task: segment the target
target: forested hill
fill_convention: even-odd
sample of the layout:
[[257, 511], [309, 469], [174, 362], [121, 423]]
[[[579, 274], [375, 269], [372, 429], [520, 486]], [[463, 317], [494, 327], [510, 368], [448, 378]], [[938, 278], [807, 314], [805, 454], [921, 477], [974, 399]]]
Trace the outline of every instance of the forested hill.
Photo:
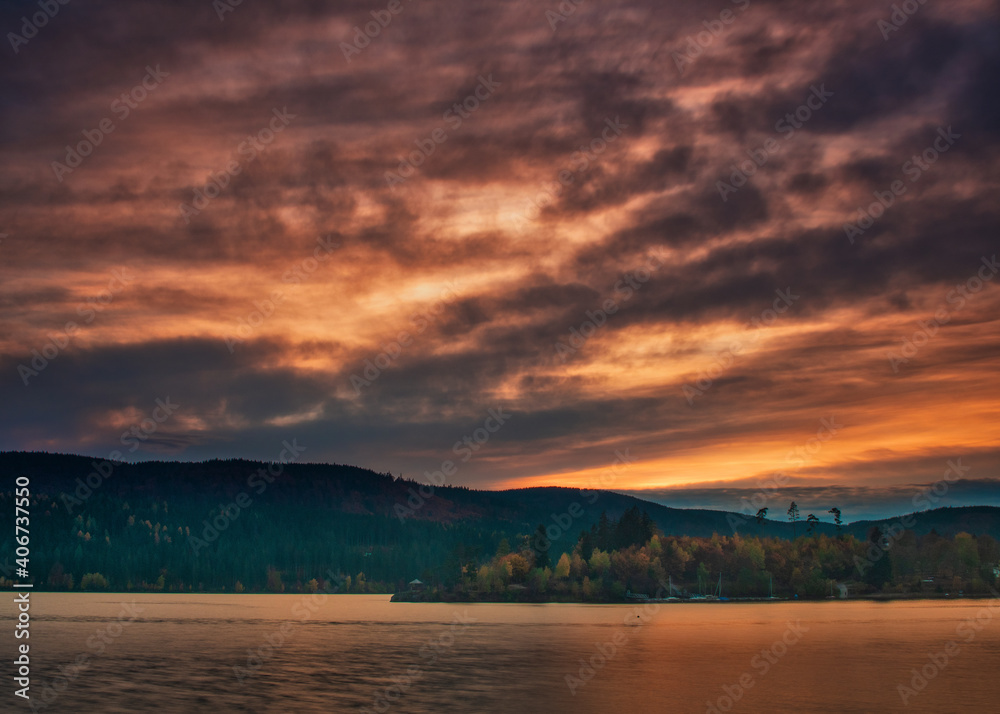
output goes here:
[[[451, 486], [423, 487], [417, 482], [346, 465], [218, 460], [194, 463], [172, 462], [114, 463], [88, 457], [40, 453], [0, 452], [0, 507], [12, 514], [16, 477], [29, 477], [31, 495], [31, 576], [40, 587], [80, 587], [86, 574], [99, 574], [112, 589], [220, 590], [301, 589], [309, 582], [351, 576], [354, 590], [366, 588], [359, 581], [391, 589], [416, 577], [425, 577], [490, 558], [504, 539], [515, 546], [542, 524], [549, 528], [553, 558], [572, 549], [580, 533], [597, 522], [603, 512], [615, 520], [638, 505], [664, 535], [704, 536], [740, 534], [790, 538], [794, 527], [787, 522], [765, 521], [719, 511], [674, 509], [613, 492], [554, 488], [536, 488], [491, 492]], [[917, 515], [914, 530], [949, 535], [963, 530], [1000, 538], [1000, 508], [942, 509]], [[12, 529], [1, 535], [0, 575], [10, 578], [14, 549]], [[862, 538], [873, 523], [859, 523], [843, 527]], [[834, 534], [833, 524], [818, 524], [817, 533]], [[783, 513], [788, 504], [774, 504], [771, 513]], [[805, 534], [806, 523], [797, 523], [797, 535]]]
[[[345, 514], [385, 517], [402, 524], [423, 521], [453, 525], [461, 522], [504, 523], [506, 529], [533, 531], [539, 523], [566, 522], [563, 517], [576, 502], [582, 515], [571, 515], [573, 535], [596, 522], [602, 511], [615, 518], [637, 505], [647, 512], [664, 534], [702, 536], [760, 527], [751, 517], [721, 511], [671, 508], [615, 492], [548, 487], [493, 491], [446, 485], [430, 488], [422, 483], [353, 466], [334, 464], [293, 463], [275, 464], [238, 459], [197, 462], [165, 462], [115, 463], [83, 456], [26, 452], [0, 452], [0, 473], [11, 476], [30, 476], [33, 494], [46, 494], [65, 511], [76, 514], [86, 510], [91, 499], [149, 499], [176, 503], [177, 507], [199, 505], [199, 520], [207, 517], [205, 510], [246, 492], [256, 506], [299, 507], [305, 519]], [[792, 537], [791, 524], [767, 520], [765, 527], [768, 536]], [[833, 525], [822, 524], [823, 532], [833, 532]], [[13, 486], [0, 485], [3, 491]]]

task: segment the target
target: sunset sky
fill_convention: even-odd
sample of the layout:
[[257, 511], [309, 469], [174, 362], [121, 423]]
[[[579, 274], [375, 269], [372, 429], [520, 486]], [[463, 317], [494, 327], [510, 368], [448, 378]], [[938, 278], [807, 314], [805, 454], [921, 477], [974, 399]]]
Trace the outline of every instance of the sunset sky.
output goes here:
[[742, 510], [741, 500], [781, 475], [780, 511], [795, 497], [805, 510], [841, 505], [846, 518], [910, 510], [918, 487], [961, 474], [943, 504], [1000, 503], [1000, 306], [996, 257], [1000, 250], [1000, 9], [995, 1], [928, 2], [893, 21], [893, 3], [691, 2], [280, 2], [76, 2], [34, 27], [37, 2], [5, 4], [0, 82], [0, 447], [141, 459], [278, 458], [284, 440], [307, 447], [301, 460], [354, 464], [422, 480], [449, 459], [458, 467], [447, 483], [482, 488], [598, 485], [672, 504]]

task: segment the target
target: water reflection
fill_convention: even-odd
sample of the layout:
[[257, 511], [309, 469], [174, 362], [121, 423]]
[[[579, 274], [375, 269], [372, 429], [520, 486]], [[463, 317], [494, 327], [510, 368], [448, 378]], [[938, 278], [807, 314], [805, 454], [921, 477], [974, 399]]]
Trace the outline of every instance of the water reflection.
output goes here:
[[[938, 712], [993, 709], [994, 673], [1000, 669], [1000, 628], [992, 621], [1000, 610], [995, 601], [622, 605], [489, 605], [388, 603], [388, 596], [35, 594], [32, 603], [32, 694], [35, 705], [48, 704], [47, 711], [160, 712], [221, 711], [566, 712], [891, 711]], [[4, 656], [14, 657], [14, 638], [6, 637]], [[2, 609], [4, 620], [15, 618], [9, 601]]]

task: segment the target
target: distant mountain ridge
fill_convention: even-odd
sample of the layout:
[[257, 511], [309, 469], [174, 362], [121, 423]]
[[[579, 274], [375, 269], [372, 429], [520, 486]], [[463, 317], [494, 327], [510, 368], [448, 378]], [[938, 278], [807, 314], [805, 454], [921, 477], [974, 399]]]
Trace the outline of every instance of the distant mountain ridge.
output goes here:
[[[485, 491], [450, 485], [431, 486], [358, 467], [338, 464], [256, 462], [242, 459], [177, 462], [112, 463], [86, 456], [32, 452], [0, 452], [0, 501], [13, 498], [14, 478], [27, 475], [31, 482], [33, 572], [44, 580], [53, 568], [79, 579], [87, 572], [99, 572], [122, 581], [149, 582], [173, 577], [185, 585], [241, 582], [245, 585], [264, 580], [273, 569], [299, 582], [330, 570], [343, 573], [364, 572], [368, 578], [389, 583], [440, 567], [450, 559], [492, 555], [501, 541], [532, 535], [540, 523], [549, 529], [553, 554], [571, 551], [580, 533], [597, 523], [602, 513], [616, 519], [635, 505], [646, 511], [663, 534], [708, 537], [717, 534], [792, 538], [793, 524], [769, 519], [760, 524], [750, 516], [721, 511], [673, 508], [615, 492], [548, 487]], [[961, 508], [944, 508], [913, 514], [912, 526], [919, 536], [934, 530], [946, 537], [962, 531], [1000, 538], [1000, 507], [977, 506]], [[842, 531], [864, 539], [871, 527], [888, 525], [899, 519], [846, 523]], [[15, 551], [11, 533], [3, 534], [0, 559]], [[832, 535], [837, 531], [831, 523], [818, 523], [816, 533]], [[793, 529], [801, 537], [808, 529], [803, 516]], [[773, 512], [784, 512], [785, 504], [772, 504]]]
[[[321, 463], [282, 463], [280, 493], [273, 497], [282, 502], [301, 500], [303, 506], [321, 506], [350, 513], [445, 522], [490, 517], [531, 528], [565, 512], [572, 503], [579, 503], [585, 515], [578, 519], [590, 526], [603, 510], [615, 518], [636, 504], [647, 511], [665, 535], [703, 536], [737, 533], [792, 538], [793, 525], [785, 520], [765, 519], [762, 529], [749, 514], [707, 509], [675, 508], [614, 491], [552, 487], [533, 487], [494, 491], [450, 485], [434, 486], [430, 497], [422, 497], [429, 485], [356, 466]], [[96, 491], [119, 495], [205, 495], [204, 486], [210, 483], [216, 498], [236, 495], [253, 475], [273, 463], [241, 459], [216, 459], [198, 462], [151, 461], [137, 462], [107, 462], [103, 459], [79, 455], [0, 451], [0, 473], [30, 476], [33, 490], [58, 497], [67, 494], [71, 507], [80, 478], [83, 482], [102, 463], [112, 464], [112, 475], [101, 478]], [[910, 514], [918, 536], [933, 529], [946, 536], [965, 530], [1000, 537], [1000, 508], [989, 506], [946, 507], [883, 519], [868, 519], [845, 523], [842, 530], [863, 538], [871, 527], [890, 524]], [[835, 534], [836, 526], [824, 521], [816, 525], [816, 533]], [[806, 530], [804, 514], [793, 530], [800, 535]], [[784, 512], [784, 503], [771, 505], [771, 510]]]

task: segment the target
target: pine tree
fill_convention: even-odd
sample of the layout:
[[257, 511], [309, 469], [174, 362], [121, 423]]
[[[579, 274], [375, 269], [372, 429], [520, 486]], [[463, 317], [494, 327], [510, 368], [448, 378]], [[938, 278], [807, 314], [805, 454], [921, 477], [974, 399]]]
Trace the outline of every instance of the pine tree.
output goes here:
[[813, 514], [809, 514], [806, 519], [808, 524], [808, 531], [809, 535], [813, 535], [815, 531], [816, 526], [820, 520]]
[[787, 511], [788, 519], [792, 523], [793, 527], [793, 539], [796, 535], [796, 524], [799, 519], [799, 509], [796, 503], [792, 501]]
[[833, 507], [827, 511], [833, 515], [838, 537], [841, 535], [842, 524], [841, 513], [840, 508]]

